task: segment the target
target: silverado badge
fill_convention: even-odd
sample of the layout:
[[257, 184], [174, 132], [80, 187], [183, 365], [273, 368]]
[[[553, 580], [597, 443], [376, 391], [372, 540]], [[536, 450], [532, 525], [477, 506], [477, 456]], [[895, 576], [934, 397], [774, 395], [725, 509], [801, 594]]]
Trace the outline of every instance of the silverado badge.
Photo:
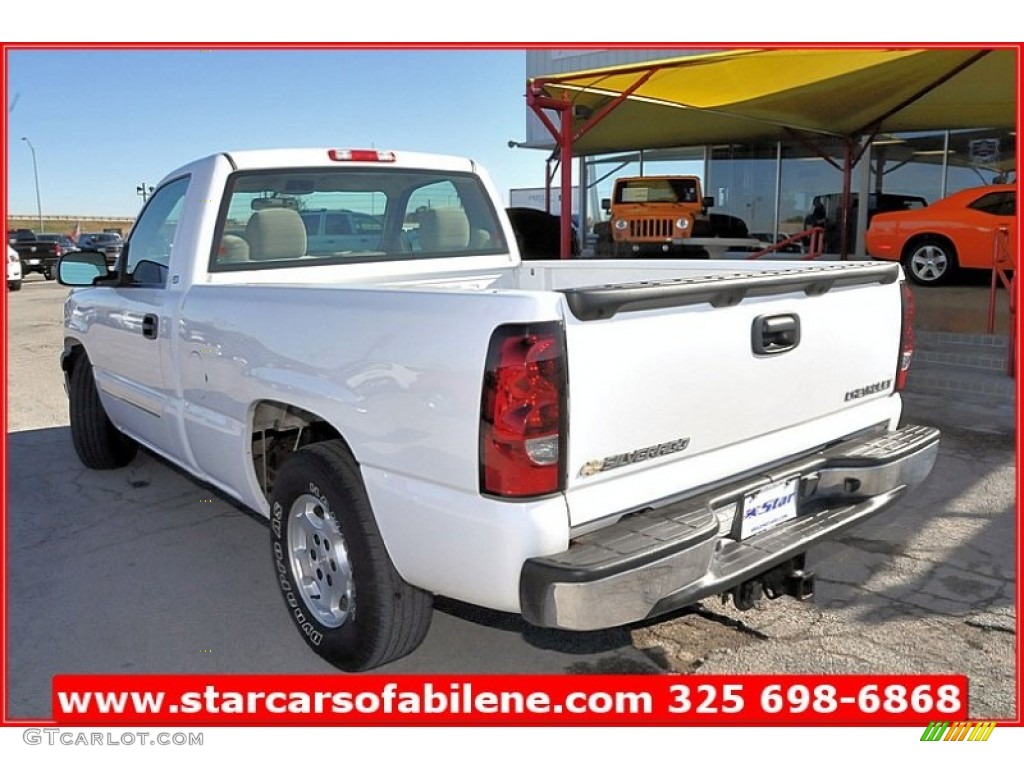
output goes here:
[[689, 446], [690, 438], [686, 437], [625, 453], [613, 455], [602, 459], [588, 461], [581, 469], [580, 475], [586, 477], [606, 471], [683, 451]]

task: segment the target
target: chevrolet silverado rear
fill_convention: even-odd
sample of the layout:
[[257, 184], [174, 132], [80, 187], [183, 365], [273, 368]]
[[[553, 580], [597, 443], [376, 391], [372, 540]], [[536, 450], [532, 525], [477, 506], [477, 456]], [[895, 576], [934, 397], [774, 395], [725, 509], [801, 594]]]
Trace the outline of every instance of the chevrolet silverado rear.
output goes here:
[[[898, 264], [737, 264], [712, 261], [522, 261], [498, 194], [472, 160], [370, 150], [283, 150], [215, 155], [178, 170], [161, 183], [135, 225], [116, 273], [108, 276], [102, 254], [76, 253], [61, 261], [61, 282], [78, 285], [67, 302], [65, 356], [74, 444], [85, 464], [98, 469], [124, 465], [141, 443], [270, 518], [273, 571], [290, 615], [311, 648], [344, 669], [369, 669], [413, 651], [428, 630], [433, 594], [522, 615], [533, 624], [577, 630], [616, 626], [656, 616], [711, 595], [731, 594], [741, 608], [765, 594], [808, 597], [814, 586], [802, 560], [808, 548], [885, 509], [929, 473], [937, 452], [937, 430], [900, 424], [900, 390], [913, 354], [912, 307]], [[357, 212], [367, 224], [365, 237], [314, 250], [301, 211]]]

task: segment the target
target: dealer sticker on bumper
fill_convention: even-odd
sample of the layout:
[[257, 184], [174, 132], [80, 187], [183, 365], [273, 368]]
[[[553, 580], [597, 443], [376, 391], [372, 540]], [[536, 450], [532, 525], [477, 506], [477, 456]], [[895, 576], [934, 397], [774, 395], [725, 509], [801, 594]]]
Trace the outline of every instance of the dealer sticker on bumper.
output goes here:
[[800, 477], [793, 477], [777, 483], [763, 487], [745, 497], [743, 504], [740, 538], [745, 539], [763, 532], [797, 516], [797, 485]]

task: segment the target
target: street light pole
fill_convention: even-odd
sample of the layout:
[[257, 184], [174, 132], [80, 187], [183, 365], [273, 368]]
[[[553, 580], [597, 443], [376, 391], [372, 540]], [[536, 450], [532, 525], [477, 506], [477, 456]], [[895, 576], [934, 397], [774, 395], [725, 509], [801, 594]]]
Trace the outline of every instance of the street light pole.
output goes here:
[[144, 183], [136, 187], [137, 194], [141, 196], [143, 200], [144, 206], [148, 199], [148, 196], [151, 195], [154, 190], [154, 186], [148, 186]]
[[41, 201], [38, 174], [36, 157], [36, 153], [33, 145], [27, 137], [22, 137], [21, 140], [27, 143], [30, 149], [32, 157], [35, 185], [35, 189], [37, 201], [37, 210], [40, 232], [44, 230], [43, 221], [41, 206]]

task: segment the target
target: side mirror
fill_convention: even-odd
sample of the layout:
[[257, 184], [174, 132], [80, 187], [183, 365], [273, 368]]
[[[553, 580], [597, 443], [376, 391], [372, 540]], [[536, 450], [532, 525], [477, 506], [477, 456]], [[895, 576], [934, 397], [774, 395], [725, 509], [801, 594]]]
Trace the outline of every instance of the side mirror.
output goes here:
[[702, 205], [705, 209], [709, 208], [714, 207], [715, 203], [715, 197], [711, 196], [704, 196], [702, 199]]
[[601, 207], [604, 212], [609, 212], [611, 208], [611, 202], [610, 198], [602, 198], [601, 203]]
[[105, 255], [97, 251], [89, 250], [69, 252], [59, 259], [57, 267], [57, 275], [59, 284], [75, 287], [92, 286], [97, 278], [107, 278], [109, 274]]

